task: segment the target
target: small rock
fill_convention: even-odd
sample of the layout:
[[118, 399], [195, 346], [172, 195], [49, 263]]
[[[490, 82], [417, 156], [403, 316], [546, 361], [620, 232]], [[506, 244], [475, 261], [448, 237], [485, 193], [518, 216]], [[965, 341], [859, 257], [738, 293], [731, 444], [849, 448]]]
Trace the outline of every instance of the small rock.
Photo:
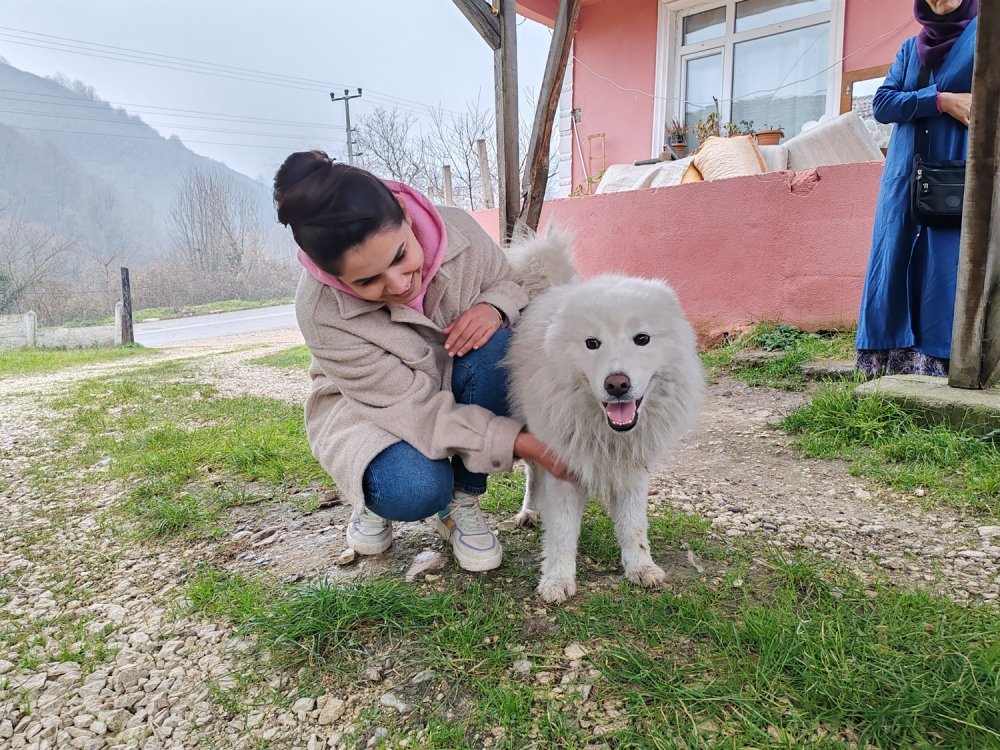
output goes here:
[[442, 554], [435, 550], [424, 550], [417, 555], [410, 567], [405, 574], [405, 581], [411, 582], [421, 575], [441, 569], [447, 562], [447, 558]]
[[5, 660], [0, 660], [0, 675], [4, 674], [8, 672], [16, 665], [12, 662]]
[[15, 683], [15, 687], [23, 691], [39, 690], [45, 685], [47, 678], [47, 672], [39, 672], [29, 677], [19, 684]]
[[413, 706], [405, 702], [394, 693], [390, 691], [383, 694], [380, 698], [380, 704], [387, 707], [392, 708], [401, 713], [407, 713], [413, 710]]
[[732, 513], [743, 513], [744, 509], [739, 506], [730, 504], [725, 506], [726, 510]]
[[554, 677], [552, 673], [544, 671], [536, 673], [536, 680], [538, 684], [543, 685], [551, 685], [554, 681]]
[[877, 524], [867, 524], [860, 527], [860, 533], [868, 535], [875, 535], [885, 530], [885, 526]]
[[989, 557], [986, 552], [975, 550], [962, 550], [957, 553], [958, 557], [969, 559], [981, 559]]
[[314, 709], [316, 702], [314, 698], [301, 698], [294, 703], [291, 710], [301, 719], [306, 714], [310, 712]]
[[333, 723], [344, 714], [346, 706], [345, 701], [338, 698], [328, 698], [322, 708], [319, 715], [318, 723], [322, 725], [328, 725]]
[[564, 655], [571, 660], [577, 660], [581, 659], [587, 655], [587, 651], [578, 643], [574, 643], [564, 648]]
[[860, 500], [866, 501], [871, 499], [872, 497], [871, 493], [859, 487], [854, 489], [854, 496]]
[[432, 680], [437, 676], [435, 670], [427, 669], [416, 674], [411, 681], [414, 684], [420, 684]]
[[334, 564], [338, 566], [344, 566], [348, 565], [354, 561], [356, 557], [356, 553], [352, 548], [348, 547], [341, 553], [335, 561]]
[[[977, 529], [980, 536], [984, 538], [990, 538], [1000, 536], [1000, 526], [982, 526]], [[0, 673], [2, 673], [2, 664], [0, 664]]]
[[515, 662], [512, 666], [514, 673], [525, 674], [530, 672], [532, 668], [532, 662], [526, 659], [522, 659]]

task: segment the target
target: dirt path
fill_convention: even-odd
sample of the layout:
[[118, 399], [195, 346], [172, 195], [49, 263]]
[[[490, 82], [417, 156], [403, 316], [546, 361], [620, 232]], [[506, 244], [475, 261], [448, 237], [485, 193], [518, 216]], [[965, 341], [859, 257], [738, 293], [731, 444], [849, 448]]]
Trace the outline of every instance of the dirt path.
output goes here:
[[[263, 739], [279, 747], [336, 748], [351, 714], [352, 696], [292, 700], [276, 675], [260, 684], [260, 708], [241, 718], [227, 712], [217, 696], [238, 686], [240, 643], [223, 627], [184, 618], [175, 608], [186, 564], [207, 557], [226, 560], [235, 568], [266, 570], [290, 580], [339, 570], [333, 563], [342, 550], [347, 509], [337, 504], [310, 513], [245, 511], [229, 538], [190, 545], [147, 546], [128, 541], [112, 527], [108, 512], [124, 489], [60, 475], [58, 457], [40, 436], [57, 432], [62, 415], [45, 410], [46, 399], [64, 394], [71, 383], [127, 371], [150, 360], [130, 359], [41, 376], [0, 381], [0, 492], [5, 516], [0, 525], [0, 635], [28, 631], [37, 636], [11, 646], [0, 636], [0, 746], [15, 748], [137, 748], [249, 747]], [[787, 436], [767, 426], [806, 400], [802, 394], [755, 389], [725, 379], [713, 385], [700, 430], [689, 438], [669, 469], [656, 473], [651, 503], [709, 517], [718, 537], [751, 536], [787, 549], [811, 548], [864, 575], [929, 586], [959, 600], [997, 600], [1000, 536], [951, 510], [922, 511], [915, 501], [851, 476], [843, 464], [799, 459]], [[306, 374], [247, 364], [250, 360], [301, 342], [297, 332], [273, 332], [167, 349], [157, 360], [191, 358], [191, 366], [226, 393], [251, 393], [300, 403], [309, 389]], [[377, 570], [403, 572], [419, 550], [437, 542], [426, 524], [408, 524], [388, 555], [346, 568], [344, 575]], [[83, 654], [87, 669], [64, 657], [68, 649]], [[338, 717], [319, 726], [322, 712]], [[39, 474], [30, 470], [40, 464], [50, 467]]]

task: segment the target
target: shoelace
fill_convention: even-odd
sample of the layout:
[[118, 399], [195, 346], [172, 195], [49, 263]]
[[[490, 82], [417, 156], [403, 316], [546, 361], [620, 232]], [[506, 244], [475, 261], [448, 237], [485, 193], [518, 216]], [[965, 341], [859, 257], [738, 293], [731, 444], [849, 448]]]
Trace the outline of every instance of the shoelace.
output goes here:
[[456, 524], [462, 528], [462, 533], [472, 534], [489, 533], [489, 530], [484, 519], [480, 508], [477, 503], [471, 500], [463, 500], [452, 506], [449, 513], [450, 517], [454, 520]]
[[367, 532], [378, 532], [385, 528], [387, 521], [371, 511], [366, 510], [365, 514], [358, 520], [358, 524], [362, 531]]

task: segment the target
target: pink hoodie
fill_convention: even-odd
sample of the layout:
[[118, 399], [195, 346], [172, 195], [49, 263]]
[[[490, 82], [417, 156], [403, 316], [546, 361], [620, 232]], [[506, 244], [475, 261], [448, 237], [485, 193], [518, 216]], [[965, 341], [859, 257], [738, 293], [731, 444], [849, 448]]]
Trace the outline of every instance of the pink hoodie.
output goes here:
[[[412, 223], [412, 229], [423, 250], [424, 256], [422, 279], [422, 287], [420, 293], [408, 306], [423, 314], [423, 301], [430, 282], [442, 264], [446, 253], [447, 239], [444, 223], [438, 211], [426, 196], [406, 185], [395, 181], [382, 180], [394, 195], [402, 199]], [[334, 276], [320, 269], [308, 255], [300, 249], [298, 253], [298, 260], [317, 281], [355, 298], [360, 298], [345, 284]]]

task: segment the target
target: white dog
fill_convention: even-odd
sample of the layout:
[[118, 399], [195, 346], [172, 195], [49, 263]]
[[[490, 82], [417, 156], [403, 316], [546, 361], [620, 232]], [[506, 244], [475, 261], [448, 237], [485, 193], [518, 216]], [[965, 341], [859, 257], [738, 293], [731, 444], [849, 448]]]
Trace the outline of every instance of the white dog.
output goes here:
[[651, 559], [646, 508], [651, 467], [666, 458], [694, 422], [705, 395], [704, 377], [693, 333], [671, 288], [657, 281], [608, 275], [578, 281], [568, 259], [567, 237], [551, 231], [545, 236], [510, 247], [510, 260], [520, 281], [534, 297], [515, 329], [506, 364], [510, 372], [510, 396], [514, 412], [576, 475], [578, 483], [559, 481], [541, 469], [528, 466], [527, 490], [517, 524], [534, 520], [539, 510], [544, 530], [542, 576], [537, 591], [546, 602], [559, 603], [575, 594], [576, 554], [582, 516], [588, 497], [600, 499], [613, 519], [627, 579], [652, 588], [666, 583], [666, 573]]

